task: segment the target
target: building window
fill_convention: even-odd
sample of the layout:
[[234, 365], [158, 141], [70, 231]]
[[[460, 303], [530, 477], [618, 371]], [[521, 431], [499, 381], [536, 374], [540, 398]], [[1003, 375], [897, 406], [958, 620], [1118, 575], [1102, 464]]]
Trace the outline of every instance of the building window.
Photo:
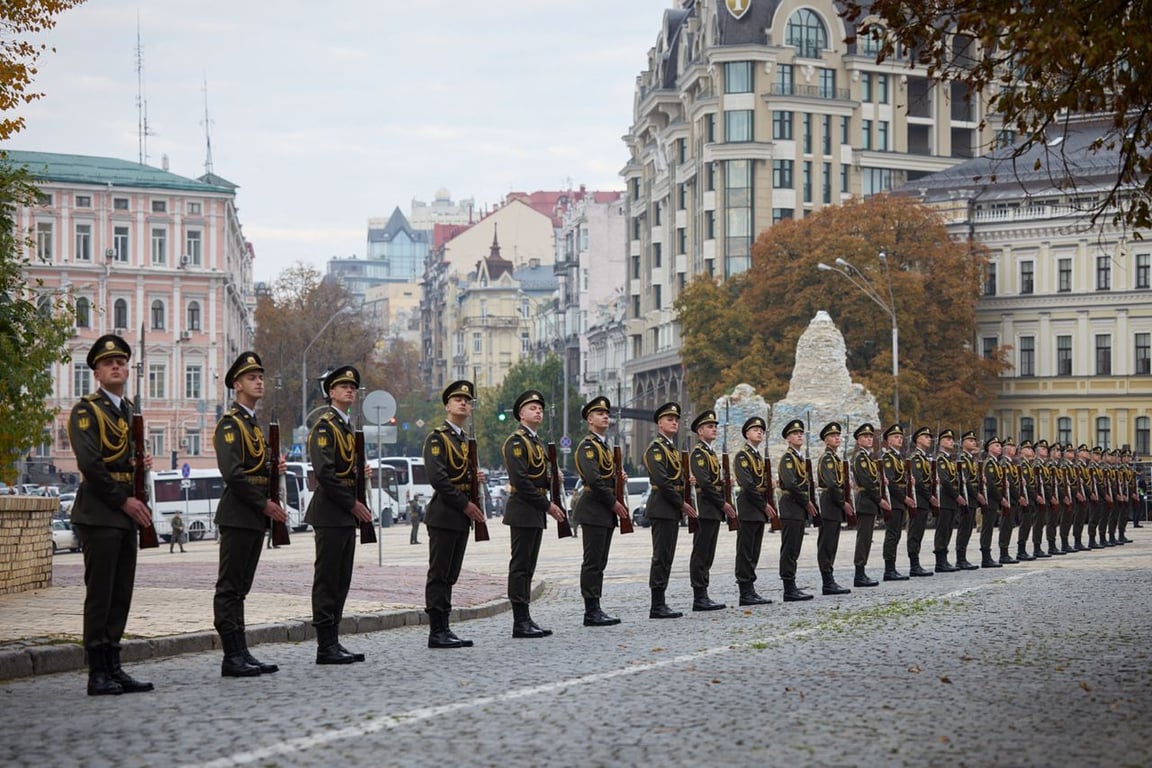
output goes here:
[[639, 295], [631, 295], [632, 312], [631, 317], [635, 319], [641, 317], [641, 308]]
[[121, 332], [127, 329], [128, 325], [128, 306], [126, 300], [121, 298], [115, 300], [113, 313], [114, 317], [114, 327]]
[[725, 112], [725, 142], [748, 142], [753, 140], [753, 110], [730, 110]]
[[997, 436], [997, 422], [995, 417], [985, 417], [983, 421], [983, 436], [985, 441]]
[[772, 113], [773, 127], [773, 140], [793, 140], [793, 113], [790, 111], [774, 110]]
[[823, 23], [818, 15], [809, 9], [801, 9], [791, 16], [786, 24], [785, 44], [794, 47], [797, 56], [807, 58], [820, 58], [821, 52], [827, 48], [827, 32]]
[[707, 165], [705, 177], [705, 191], [715, 191], [717, 184], [718, 167], [716, 162], [709, 162]]
[[850, 117], [846, 115], [840, 117], [840, 144], [845, 145], [850, 145]]
[[803, 152], [811, 155], [813, 142], [812, 129], [812, 114], [808, 113], [804, 113], [803, 118]]
[[1006, 129], [1001, 129], [996, 132], [993, 149], [1000, 148], [1007, 148], [1012, 146], [1016, 140], [1016, 135], [1015, 131]]
[[997, 296], [997, 264], [990, 262], [985, 265], [985, 274], [983, 292], [985, 296]]
[[982, 337], [982, 356], [986, 359], [991, 360], [995, 358], [996, 350], [998, 343], [998, 337], [994, 336]]
[[653, 268], [658, 268], [662, 267], [662, 243], [653, 243], [652, 248]]
[[465, 353], [465, 341], [463, 332], [458, 332], [454, 334], [454, 350], [454, 356], [463, 356]]
[[36, 226], [36, 254], [39, 261], [46, 262], [51, 262], [53, 255], [53, 224], [50, 222], [38, 222]]
[[37, 191], [36, 196], [38, 205], [44, 207], [51, 207], [53, 204], [53, 197], [52, 193]]
[[483, 338], [482, 334], [478, 332], [473, 332], [473, 354], [481, 354], [483, 351]]
[[891, 190], [892, 186], [892, 173], [891, 169], [883, 168], [864, 168], [862, 180], [862, 192], [865, 196], [882, 193]]
[[202, 389], [203, 375], [203, 370], [201, 365], [187, 365], [185, 371], [185, 390], [184, 395], [185, 399], [194, 400], [200, 400], [203, 395]]
[[881, 104], [889, 104], [889, 76], [886, 74], [876, 74], [876, 88], [877, 102]]
[[686, 255], [687, 251], [687, 232], [686, 228], [677, 228], [677, 255]]
[[91, 372], [85, 361], [73, 361], [72, 371], [73, 397], [81, 397], [91, 393], [92, 389], [92, 377]]
[[633, 278], [639, 279], [641, 276], [641, 259], [639, 255], [632, 256], [632, 274]]
[[201, 432], [190, 430], [185, 434], [185, 440], [186, 454], [189, 456], [197, 456], [201, 455]]
[[872, 84], [872, 74], [865, 72], [860, 75], [861, 91], [861, 101], [867, 103], [873, 101]]
[[1095, 443], [1106, 451], [1111, 448], [1111, 440], [1110, 417], [1096, 417], [1096, 434]]
[[772, 208], [772, 220], [774, 225], [784, 220], [789, 220], [793, 218], [794, 214], [794, 210], [790, 208]]
[[1019, 437], [1021, 442], [1026, 441], [1035, 441], [1035, 434], [1034, 417], [1022, 417], [1020, 420], [1020, 432]]
[[152, 265], [163, 265], [167, 263], [167, 248], [166, 244], [167, 230], [160, 228], [154, 228], [151, 232], [151, 243]]
[[1152, 373], [1152, 334], [1148, 333], [1136, 333], [1135, 340], [1134, 373], [1138, 375], [1146, 375]]
[[1057, 442], [1064, 443], [1069, 443], [1071, 440], [1071, 417], [1059, 417], [1057, 420]]
[[75, 249], [74, 256], [77, 261], [91, 261], [92, 251], [92, 224], [75, 224]]
[[864, 150], [873, 150], [872, 135], [872, 120], [861, 120], [861, 145]]
[[153, 457], [166, 455], [164, 434], [161, 429], [150, 429], [148, 440], [150, 446], [149, 450]]
[[1072, 289], [1072, 258], [1062, 258], [1058, 260], [1058, 292], [1070, 292]]
[[1056, 359], [1057, 365], [1056, 376], [1072, 376], [1072, 335], [1061, 335], [1056, 337]]
[[113, 199], [113, 209], [125, 211], [129, 210], [129, 199], [127, 198], [118, 197]]
[[90, 311], [91, 307], [89, 299], [85, 297], [81, 297], [76, 300], [75, 309], [75, 325], [79, 328], [86, 328], [90, 327]]
[[1111, 338], [1110, 334], [1098, 334], [1095, 336], [1096, 366], [1096, 375], [1100, 376], [1105, 375], [1111, 375], [1112, 371]]
[[149, 363], [148, 379], [149, 395], [149, 399], [164, 399], [166, 396], [166, 365], [163, 363]]
[[793, 95], [794, 89], [794, 72], [793, 65], [789, 64], [781, 64], [776, 66], [776, 92], [780, 95]]
[[686, 138], [682, 138], [677, 141], [678, 150], [677, 153], [678, 164], [686, 164], [688, 160], [688, 142]]
[[198, 331], [202, 330], [201, 323], [201, 307], [198, 301], [193, 300], [188, 303], [187, 308], [187, 329], [190, 331]]
[[724, 278], [746, 271], [751, 265], [751, 248], [754, 237], [753, 224], [753, 160], [730, 160], [725, 163], [724, 184], [725, 234], [724, 245]]
[[488, 315], [488, 303], [486, 299], [482, 299], [479, 303], [480, 312], [480, 316], [481, 320], [487, 319]]
[[75, 200], [75, 207], [80, 208], [91, 208], [91, 196], [87, 195], [76, 195]]
[[164, 303], [159, 299], [152, 301], [151, 308], [151, 328], [154, 330], [165, 330], [166, 321], [166, 315]]
[[202, 203], [198, 201], [188, 201], [186, 204], [186, 212], [188, 215], [197, 216], [202, 215]]
[[129, 245], [130, 239], [128, 226], [115, 226], [113, 232], [113, 260], [122, 263], [127, 263], [129, 260]]
[[887, 151], [890, 149], [889, 142], [889, 129], [890, 125], [888, 121], [877, 121], [876, 149], [880, 151]]
[[662, 287], [659, 283], [653, 286], [653, 309], [662, 309]]
[[824, 155], [832, 155], [832, 120], [830, 115], [822, 115], [822, 151]]
[[151, 200], [151, 211], [154, 213], [167, 213], [167, 201], [163, 200]]
[[832, 201], [832, 164], [826, 162], [822, 164], [822, 202], [829, 205]]
[[1018, 372], [1021, 377], [1035, 377], [1035, 336], [1022, 336], [1019, 340], [1020, 344], [1019, 353], [1019, 367]]
[[1152, 421], [1148, 416], [1135, 418], [1135, 445], [1134, 450], [1137, 455], [1147, 456], [1152, 450]]
[[530, 334], [526, 331], [522, 331], [520, 335], [520, 348], [521, 354], [526, 354], [530, 352]]
[[836, 88], [836, 71], [831, 69], [822, 68], [818, 70], [819, 74], [819, 97], [826, 99], [834, 99], [837, 97]]
[[789, 189], [793, 188], [793, 160], [773, 160], [773, 187], [779, 189]]
[[812, 203], [812, 161], [804, 161], [802, 167], [802, 197], [804, 203]]
[[724, 66], [724, 85], [726, 94], [751, 93], [753, 89], [752, 82], [752, 62], [727, 62]]
[[1034, 261], [1022, 261], [1020, 264], [1020, 294], [1034, 294]]
[[[686, 210], [687, 206], [687, 184], [678, 184], [677, 201], [677, 210]], [[587, 230], [582, 230], [582, 250], [587, 250]]]
[[1149, 254], [1138, 254], [1135, 258], [1136, 269], [1135, 270], [1135, 283], [1134, 287], [1137, 289], [1149, 289], [1152, 285], [1150, 282], [1150, 262], [1152, 262], [1152, 256]]
[[704, 239], [709, 240], [714, 240], [716, 236], [716, 214], [715, 210], [705, 211], [705, 228]]
[[187, 231], [186, 236], [185, 253], [189, 265], [198, 267], [202, 265], [202, 231]]
[[1110, 278], [1111, 272], [1111, 264], [1110, 257], [1104, 256], [1096, 258], [1096, 290], [1110, 290], [1111, 286], [1111, 282]]
[[845, 164], [841, 164], [840, 169], [840, 189], [841, 193], [846, 194], [849, 192], [849, 167]]

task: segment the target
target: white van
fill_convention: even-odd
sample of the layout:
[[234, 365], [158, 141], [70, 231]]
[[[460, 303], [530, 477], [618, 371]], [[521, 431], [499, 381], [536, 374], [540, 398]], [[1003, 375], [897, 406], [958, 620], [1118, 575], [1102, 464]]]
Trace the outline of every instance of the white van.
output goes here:
[[[311, 464], [304, 462], [287, 462], [287, 472], [286, 477], [289, 481], [285, 500], [289, 507], [289, 523], [294, 531], [307, 531], [309, 527], [303, 520], [317, 483]], [[376, 514], [382, 510], [390, 515], [390, 520], [395, 521], [401, 509], [398, 499], [399, 494], [396, 478], [397, 473], [387, 466], [381, 480], [378, 461], [367, 462], [373, 469], [373, 477], [368, 489], [368, 505]]]
[[426, 469], [422, 457], [385, 456], [380, 459], [369, 461], [375, 472], [381, 464], [394, 467], [396, 485], [398, 492], [396, 499], [400, 506], [401, 512], [406, 511], [409, 500], [417, 494], [421, 494], [426, 505], [433, 495], [433, 489], [428, 480]]

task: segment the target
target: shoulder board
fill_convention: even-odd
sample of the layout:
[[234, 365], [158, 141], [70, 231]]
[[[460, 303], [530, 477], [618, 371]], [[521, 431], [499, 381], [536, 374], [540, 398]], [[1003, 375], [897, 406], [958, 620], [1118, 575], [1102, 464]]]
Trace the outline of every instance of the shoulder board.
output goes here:
[[92, 402], [96, 402], [102, 399], [103, 395], [98, 391], [83, 396], [81, 399], [85, 401]]

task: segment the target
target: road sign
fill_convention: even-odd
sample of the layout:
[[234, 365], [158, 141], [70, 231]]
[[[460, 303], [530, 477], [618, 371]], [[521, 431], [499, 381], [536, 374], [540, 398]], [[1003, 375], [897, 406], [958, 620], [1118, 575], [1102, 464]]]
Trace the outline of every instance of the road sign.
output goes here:
[[183, 479], [180, 486], [182, 490], [188, 490], [192, 488], [193, 482], [189, 479]]
[[410, 425], [407, 421], [402, 424], [402, 429], [406, 431], [410, 430]]
[[181, 473], [183, 478], [189, 478], [190, 476], [191, 468], [189, 463], [185, 462], [181, 468]]
[[572, 442], [568, 435], [563, 435], [560, 440], [560, 447], [566, 452], [571, 448]]
[[372, 424], [386, 424], [396, 413], [396, 400], [392, 394], [384, 390], [374, 390], [365, 397], [362, 404], [362, 410], [365, 422]]
[[419, 429], [423, 428], [425, 425], [425, 423], [423, 419], [418, 419], [415, 423], [416, 428]]

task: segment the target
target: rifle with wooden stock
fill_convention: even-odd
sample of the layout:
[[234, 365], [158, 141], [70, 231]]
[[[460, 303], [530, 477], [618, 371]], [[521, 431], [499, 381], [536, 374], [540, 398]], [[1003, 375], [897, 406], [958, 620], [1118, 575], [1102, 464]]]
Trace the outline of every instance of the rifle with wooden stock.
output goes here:
[[806, 416], [806, 427], [804, 435], [804, 445], [805, 449], [804, 458], [806, 475], [807, 493], [810, 505], [818, 511], [811, 517], [815, 523], [819, 524], [820, 520], [816, 481], [810, 454], [811, 416], [810, 410]]
[[885, 522], [890, 522], [892, 517], [892, 499], [883, 462], [883, 456], [884, 450], [881, 449], [877, 463], [878, 472], [877, 472], [880, 485], [882, 499], [887, 501], [890, 509], [886, 510], [881, 509]]
[[[133, 490], [134, 497], [148, 507], [150, 516], [152, 512], [149, 500], [147, 478], [144, 422], [142, 414], [142, 394], [145, 347], [145, 327], [142, 323], [140, 338], [140, 359], [137, 365], [137, 382], [132, 411], [132, 438], [134, 445]], [[155, 525], [151, 524], [144, 526], [138, 526], [139, 549], [158, 548], [159, 543]]]
[[[736, 502], [733, 496], [733, 484], [729, 456], [726, 452], [722, 454], [722, 486], [725, 503], [729, 504], [735, 509]], [[739, 529], [739, 521], [737, 516], [732, 518], [727, 518], [728, 527], [729, 531], [735, 531]]]
[[[851, 469], [852, 465], [849, 461], [848, 453], [847, 438], [842, 438], [842, 458], [844, 470], [843, 477], [841, 480], [841, 491], [846, 505], [853, 505], [852, 486]], [[849, 513], [845, 511], [846, 528], [850, 530], [857, 528], [857, 518], [853, 507], [853, 512]], [[845, 435], [849, 433], [850, 421], [846, 418], [844, 432]]]
[[547, 445], [547, 458], [549, 463], [550, 483], [550, 495], [552, 503], [559, 507], [565, 515], [564, 519], [557, 522], [557, 538], [572, 537], [572, 530], [563, 501], [563, 487], [562, 476], [558, 468], [556, 445], [550, 441]]
[[765, 443], [764, 464], [765, 492], [767, 503], [774, 511], [770, 513], [766, 512], [769, 521], [770, 531], [777, 532], [783, 528], [778, 514], [775, 510], [776, 504], [774, 482], [772, 478], [772, 470], [771, 461], [767, 453], [767, 447]]
[[[467, 458], [470, 487], [469, 494], [470, 501], [483, 512], [484, 508], [480, 488], [477, 442], [475, 438], [469, 438], [467, 442]], [[490, 537], [487, 525], [484, 520], [474, 521], [474, 541], [479, 542], [489, 541]]]
[[[269, 499], [280, 506], [284, 507], [280, 490], [282, 476], [279, 470], [280, 448], [280, 436], [278, 420], [274, 419], [269, 423], [268, 446], [268, 467]], [[271, 520], [271, 537], [273, 546], [289, 546], [290, 542], [288, 527], [285, 522]]]
[[624, 507], [628, 513], [624, 518], [620, 518], [619, 522], [620, 534], [634, 533], [634, 529], [631, 519], [631, 512], [628, 507], [626, 484], [623, 468], [622, 449], [617, 445], [613, 450], [615, 490], [616, 501]]
[[[355, 432], [354, 441], [354, 470], [356, 497], [358, 502], [368, 507], [367, 485], [365, 437], [362, 428], [358, 428]], [[371, 520], [358, 522], [361, 544], [370, 544], [378, 542], [374, 524]]]
[[906, 507], [909, 521], [915, 517], [918, 508], [917, 506], [916, 485], [915, 476], [913, 472], [913, 459], [910, 457], [902, 459], [905, 479], [905, 495], [913, 501], [912, 505]]
[[[693, 488], [691, 480], [690, 459], [690, 454], [686, 451], [681, 451], [680, 455], [681, 473], [683, 481], [682, 502], [697, 509], [693, 496]], [[696, 534], [700, 528], [697, 517], [688, 516], [688, 528], [689, 534]]]

